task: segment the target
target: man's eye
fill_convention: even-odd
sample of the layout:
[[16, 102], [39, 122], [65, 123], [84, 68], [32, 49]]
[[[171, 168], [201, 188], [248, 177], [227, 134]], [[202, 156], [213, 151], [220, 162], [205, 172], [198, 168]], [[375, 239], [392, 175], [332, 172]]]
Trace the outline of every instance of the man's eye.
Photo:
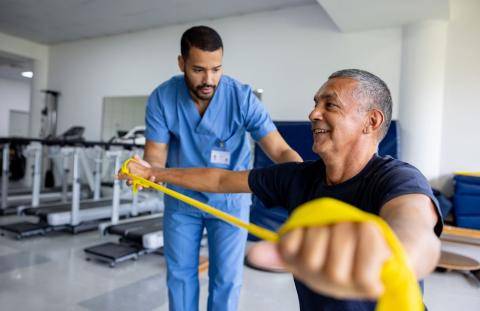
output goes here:
[[337, 106], [335, 104], [327, 102], [325, 105], [327, 108], [334, 108]]
[[197, 73], [201, 72], [203, 70], [201, 69], [193, 69], [194, 72]]

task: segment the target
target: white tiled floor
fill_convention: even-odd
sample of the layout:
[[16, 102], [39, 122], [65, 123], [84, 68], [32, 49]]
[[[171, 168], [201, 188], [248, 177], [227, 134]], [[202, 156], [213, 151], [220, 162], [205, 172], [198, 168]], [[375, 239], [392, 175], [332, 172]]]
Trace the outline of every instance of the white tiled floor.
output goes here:
[[[113, 269], [101, 263], [86, 261], [83, 248], [104, 242], [115, 240], [115, 237], [100, 237], [96, 231], [74, 236], [66, 233], [56, 233], [43, 237], [28, 238], [20, 241], [7, 237], [0, 237], [0, 307], [1, 311], [18, 310], [153, 310], [168, 310], [166, 292], [164, 258], [158, 255], [142, 256], [139, 261], [122, 263]], [[239, 310], [259, 310], [266, 311], [299, 310], [292, 278], [286, 274], [271, 274], [245, 268], [244, 281]], [[425, 280], [425, 301], [430, 310], [480, 310], [480, 283], [471, 281], [459, 274], [451, 273], [442, 274], [434, 273]], [[446, 244], [445, 248], [469, 255], [480, 261], [480, 247], [464, 245]], [[201, 278], [201, 310], [205, 310], [207, 293], [207, 280], [205, 274]], [[0, 217], [0, 224], [12, 222], [17, 217]]]
[[[480, 280], [476, 280], [460, 273], [434, 273], [425, 280], [425, 302], [429, 310], [476, 310], [480, 310]], [[448, 242], [442, 242], [442, 249], [464, 255], [480, 261], [480, 246]]]

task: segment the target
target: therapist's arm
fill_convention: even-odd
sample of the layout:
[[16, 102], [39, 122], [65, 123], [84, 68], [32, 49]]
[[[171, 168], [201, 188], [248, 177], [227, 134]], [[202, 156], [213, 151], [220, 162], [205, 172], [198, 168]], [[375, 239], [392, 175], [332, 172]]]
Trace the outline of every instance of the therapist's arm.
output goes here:
[[289, 146], [277, 130], [274, 130], [262, 138], [258, 143], [262, 149], [272, 161], [276, 163], [295, 162], [303, 162], [303, 161], [299, 154]]
[[144, 149], [144, 160], [149, 163], [152, 167], [159, 168], [165, 168], [166, 160], [168, 152], [168, 145], [164, 143], [158, 143], [153, 141], [147, 140]]
[[[128, 165], [128, 169], [131, 174], [159, 183], [162, 182], [201, 192], [228, 193], [247, 193], [251, 192], [248, 182], [249, 171], [235, 171], [213, 168], [163, 168], [153, 167], [136, 156], [135, 161], [131, 161]], [[118, 178], [130, 181], [129, 177], [119, 172]]]

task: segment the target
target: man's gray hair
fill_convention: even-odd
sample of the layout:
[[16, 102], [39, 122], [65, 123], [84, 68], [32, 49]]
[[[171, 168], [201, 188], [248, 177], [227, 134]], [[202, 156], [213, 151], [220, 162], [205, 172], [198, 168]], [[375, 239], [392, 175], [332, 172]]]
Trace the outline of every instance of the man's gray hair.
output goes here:
[[367, 109], [377, 108], [383, 112], [385, 120], [384, 121], [381, 128], [381, 134], [379, 138], [380, 142], [383, 139], [387, 132], [391, 122], [392, 112], [392, 101], [391, 94], [385, 82], [373, 74], [363, 70], [355, 69], [346, 69], [335, 72], [330, 75], [328, 79], [341, 78], [350, 78], [358, 82], [357, 90], [367, 105]]

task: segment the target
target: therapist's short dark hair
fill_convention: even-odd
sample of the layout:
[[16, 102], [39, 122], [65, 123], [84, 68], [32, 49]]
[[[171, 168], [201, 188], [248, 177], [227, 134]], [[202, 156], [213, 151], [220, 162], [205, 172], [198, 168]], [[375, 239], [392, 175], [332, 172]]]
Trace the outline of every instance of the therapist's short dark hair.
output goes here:
[[190, 48], [195, 47], [204, 51], [212, 52], [222, 48], [223, 51], [223, 45], [222, 40], [219, 34], [213, 29], [209, 27], [205, 26], [196, 26], [191, 28], [190, 28], [184, 32], [181, 38], [181, 54], [185, 60], [188, 58]]

